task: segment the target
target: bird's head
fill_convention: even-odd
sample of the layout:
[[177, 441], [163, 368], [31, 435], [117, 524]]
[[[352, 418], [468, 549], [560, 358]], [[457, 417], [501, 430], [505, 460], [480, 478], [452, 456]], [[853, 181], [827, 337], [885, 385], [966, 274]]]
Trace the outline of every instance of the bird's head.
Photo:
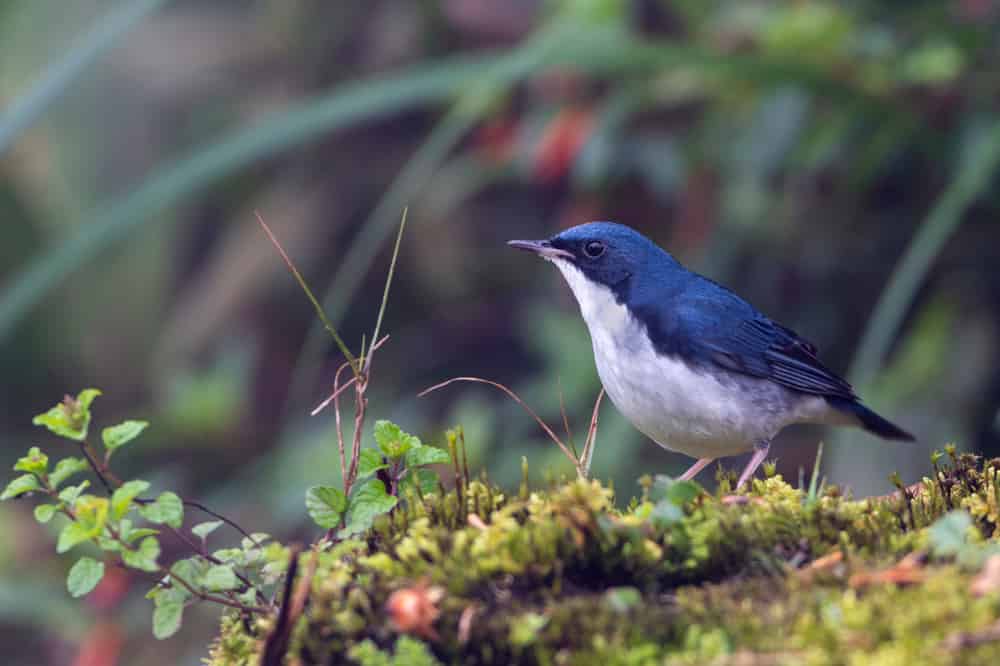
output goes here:
[[672, 258], [640, 233], [624, 225], [608, 222], [592, 222], [570, 228], [547, 240], [534, 241], [514, 240], [507, 242], [510, 246], [535, 253], [557, 265], [579, 298], [580, 278], [585, 278], [586, 282], [597, 284], [618, 292], [629, 278], [649, 270], [651, 262], [673, 262]]

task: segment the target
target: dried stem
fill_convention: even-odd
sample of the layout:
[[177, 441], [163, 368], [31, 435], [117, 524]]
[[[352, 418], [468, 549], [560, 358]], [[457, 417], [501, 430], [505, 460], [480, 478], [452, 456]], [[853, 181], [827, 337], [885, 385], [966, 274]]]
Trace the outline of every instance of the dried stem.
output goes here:
[[595, 446], [599, 413], [600, 407], [606, 391], [602, 388], [595, 402], [581, 459], [582, 466], [585, 472], [585, 476], [589, 476], [594, 447]]
[[482, 378], [469, 376], [462, 376], [445, 381], [428, 388], [417, 395], [421, 397], [457, 382], [468, 382], [485, 384], [496, 388], [504, 393], [522, 407], [534, 420], [575, 466], [578, 474], [582, 478], [586, 478], [586, 474], [581, 462], [544, 421], [512, 390], [500, 383]]
[[326, 315], [321, 305], [304, 279], [271, 230], [265, 222], [259, 212], [255, 211], [256, 218], [262, 228], [278, 251], [286, 265], [297, 281], [311, 302], [326, 330], [330, 333], [341, 352], [350, 364], [356, 377], [361, 375], [361, 367], [358, 361], [350, 351]]

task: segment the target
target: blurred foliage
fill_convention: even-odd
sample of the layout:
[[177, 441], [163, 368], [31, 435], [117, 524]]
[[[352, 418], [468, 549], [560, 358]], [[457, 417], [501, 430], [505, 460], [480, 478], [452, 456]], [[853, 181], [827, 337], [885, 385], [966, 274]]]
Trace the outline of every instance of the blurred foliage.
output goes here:
[[[254, 529], [281, 527], [284, 539], [312, 535], [301, 501], [305, 487], [336, 482], [332, 418], [306, 416], [327, 391], [340, 357], [310, 330], [315, 316], [252, 219], [258, 209], [326, 302], [345, 339], [357, 343], [377, 314], [391, 231], [406, 204], [411, 222], [384, 328], [391, 336], [375, 369], [370, 410], [439, 445], [446, 427], [464, 425], [471, 463], [508, 487], [518, 482], [522, 454], [538, 475], [568, 472], [568, 464], [517, 406], [476, 386], [415, 398], [417, 391], [454, 375], [479, 375], [509, 384], [556, 427], [561, 393], [579, 447], [599, 388], [583, 323], [554, 271], [504, 248], [505, 239], [541, 237], [589, 219], [613, 219], [640, 228], [692, 267], [728, 285], [814, 342], [832, 367], [851, 372], [871, 405], [920, 435], [919, 447], [883, 444], [851, 431], [827, 449], [829, 479], [863, 493], [881, 491], [894, 467], [910, 482], [926, 471], [924, 452], [948, 439], [990, 455], [1000, 455], [998, 351], [1000, 303], [995, 191], [997, 185], [1000, 9], [996, 0], [581, 0], [321, 2], [176, 0], [137, 21], [120, 21], [157, 3], [122, 0], [0, 0], [0, 137], [0, 208], [5, 236], [0, 246], [0, 442], [10, 465], [36, 440], [28, 424], [53, 396], [83, 385], [104, 385], [109, 422], [136, 413], [153, 422], [141, 452], [122, 461], [122, 472], [202, 498]], [[107, 577], [89, 597], [91, 624], [67, 621], [57, 594], [15, 592], [58, 569], [26, 509], [0, 512], [0, 528], [20, 536], [0, 549], [0, 638], [18, 648], [7, 663], [198, 663], [198, 632], [151, 649], [132, 610], [139, 585], [126, 575]], [[643, 470], [678, 471], [686, 462], [647, 443], [605, 403], [592, 471], [628, 497]], [[811, 465], [817, 431], [786, 432], [774, 449], [787, 476]], [[23, 598], [20, 612], [7, 612], [4, 600]]]

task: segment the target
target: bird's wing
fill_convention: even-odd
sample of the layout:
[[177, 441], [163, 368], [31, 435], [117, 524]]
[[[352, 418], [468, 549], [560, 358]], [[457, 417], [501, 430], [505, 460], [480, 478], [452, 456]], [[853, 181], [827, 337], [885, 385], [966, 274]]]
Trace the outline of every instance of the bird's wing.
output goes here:
[[734, 293], [702, 277], [690, 288], [666, 303], [659, 299], [654, 307], [652, 298], [638, 311], [660, 351], [709, 362], [731, 371], [770, 380], [799, 392], [854, 401], [858, 398], [850, 385], [823, 365], [817, 357], [817, 348], [793, 331], [772, 321]]
[[793, 331], [760, 315], [752, 319], [744, 319], [729, 331], [717, 331], [718, 336], [711, 336], [701, 341], [711, 360], [722, 367], [745, 374], [769, 379], [794, 390], [806, 393], [855, 400], [856, 396], [850, 384], [832, 372], [819, 361], [816, 348]]

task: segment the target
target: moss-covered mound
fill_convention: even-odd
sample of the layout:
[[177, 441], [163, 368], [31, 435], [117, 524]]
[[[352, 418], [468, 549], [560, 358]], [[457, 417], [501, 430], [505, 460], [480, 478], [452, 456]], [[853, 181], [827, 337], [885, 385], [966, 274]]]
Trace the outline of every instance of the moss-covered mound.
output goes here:
[[[624, 511], [614, 508], [612, 493], [597, 482], [570, 481], [546, 491], [506, 495], [482, 480], [464, 484], [454, 491], [412, 498], [360, 539], [337, 543], [317, 555], [303, 553], [299, 571], [314, 571], [306, 604], [291, 633], [286, 664], [745, 664], [1000, 664], [1000, 461], [985, 463], [963, 455], [917, 487], [886, 498], [850, 500], [831, 487], [819, 492], [793, 488], [779, 477], [756, 481], [749, 496], [729, 496], [729, 478], [713, 496], [693, 484], [657, 480]], [[211, 654], [211, 664], [255, 664], [276, 620], [245, 621], [230, 615]]]

